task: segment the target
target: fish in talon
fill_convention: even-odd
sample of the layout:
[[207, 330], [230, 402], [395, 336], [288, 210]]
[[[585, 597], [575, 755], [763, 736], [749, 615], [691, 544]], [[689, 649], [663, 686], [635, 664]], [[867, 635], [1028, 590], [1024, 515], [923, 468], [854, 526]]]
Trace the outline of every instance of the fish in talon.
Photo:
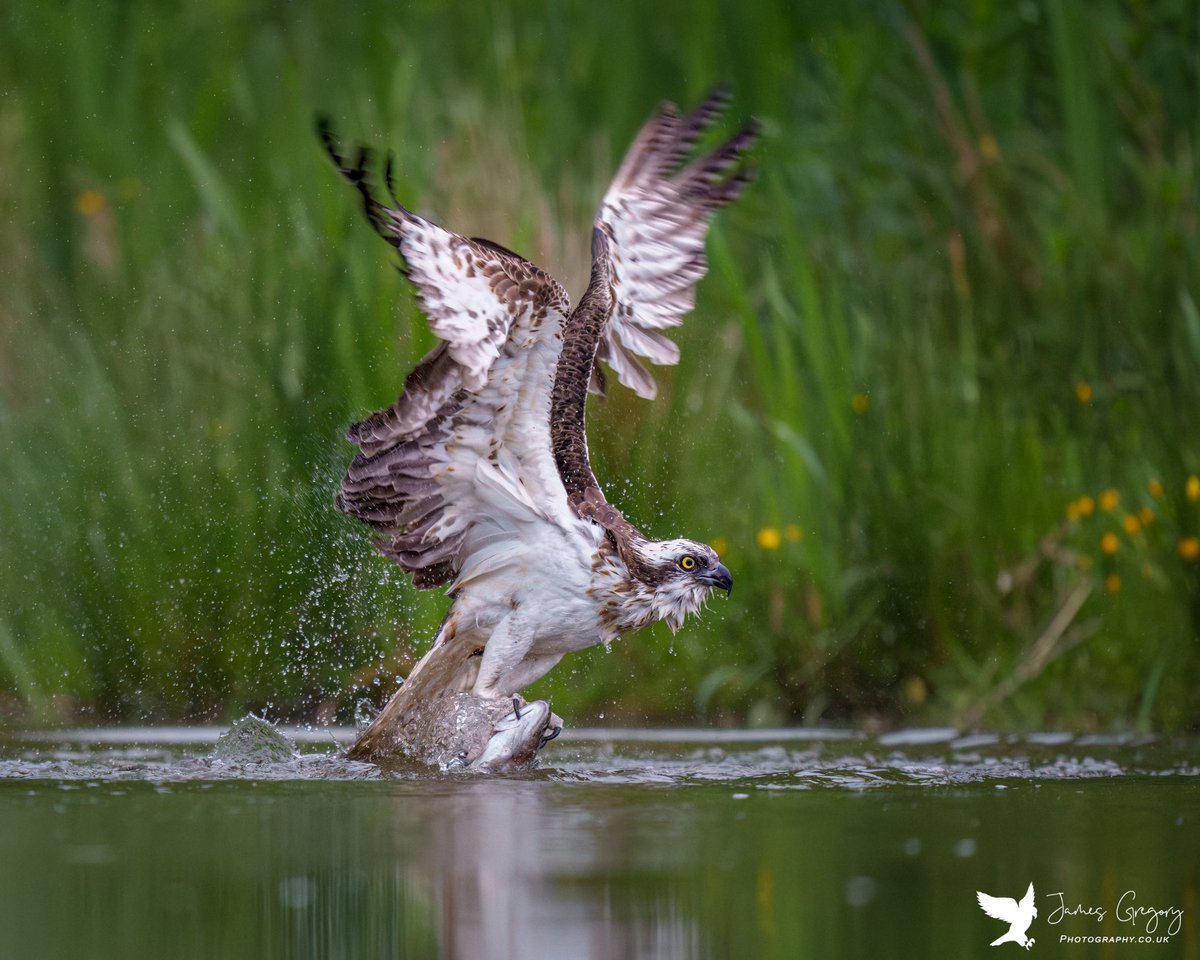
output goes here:
[[494, 730], [483, 751], [473, 765], [477, 772], [496, 773], [518, 772], [528, 769], [533, 763], [537, 753], [548, 740], [546, 736], [552, 715], [547, 701], [538, 700], [525, 704], [519, 711], [515, 702], [513, 712], [496, 723]]

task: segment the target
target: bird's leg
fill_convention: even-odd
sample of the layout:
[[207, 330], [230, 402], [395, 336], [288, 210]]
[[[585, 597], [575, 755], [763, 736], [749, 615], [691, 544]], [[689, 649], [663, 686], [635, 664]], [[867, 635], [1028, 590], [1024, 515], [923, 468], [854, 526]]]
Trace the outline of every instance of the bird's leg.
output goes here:
[[471, 692], [486, 699], [508, 698], [515, 691], [521, 689], [534, 679], [526, 680], [524, 675], [527, 660], [534, 637], [516, 609], [500, 619], [493, 629], [486, 642], [476, 678]]

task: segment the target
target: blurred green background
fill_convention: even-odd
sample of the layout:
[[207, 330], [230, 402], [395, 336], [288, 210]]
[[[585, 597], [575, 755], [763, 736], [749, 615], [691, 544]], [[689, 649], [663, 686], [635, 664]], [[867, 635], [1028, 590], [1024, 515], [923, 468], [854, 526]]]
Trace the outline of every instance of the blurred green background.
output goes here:
[[614, 501], [652, 534], [710, 540], [736, 574], [737, 591], [675, 637], [658, 628], [567, 660], [537, 687], [571, 723], [950, 723], [1004, 727], [1195, 729], [1200, 722], [1200, 235], [1200, 9], [1195, 2], [750, 3], [480, 4], [450, 10], [441, 3], [300, 4], [227, 0], [207, 4], [18, 2], [0, 6], [0, 711], [16, 722], [228, 719], [254, 707], [293, 720], [346, 720], [363, 697], [380, 702], [429, 641], [447, 600], [415, 591], [332, 506], [332, 492], [352, 454], [344, 425], [393, 399], [406, 370], [430, 344], [410, 293], [313, 136], [313, 113], [329, 112], [342, 138], [396, 151], [399, 195], [452, 229], [505, 243], [554, 271], [577, 297], [586, 282], [589, 220], [625, 145], [661, 98], [692, 104], [718, 79], [734, 86], [733, 125], [753, 113], [765, 126], [756, 184], [717, 220], [697, 310], [678, 336], [684, 356], [653, 405], [620, 391], [592, 411], [593, 460]]

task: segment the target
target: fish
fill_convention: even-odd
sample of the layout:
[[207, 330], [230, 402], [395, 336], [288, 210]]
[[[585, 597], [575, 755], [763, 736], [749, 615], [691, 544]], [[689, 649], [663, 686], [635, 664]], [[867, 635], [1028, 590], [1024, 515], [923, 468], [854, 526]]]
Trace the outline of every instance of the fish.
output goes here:
[[347, 759], [370, 762], [385, 768], [427, 765], [443, 771], [458, 770], [485, 773], [511, 773], [532, 768], [539, 750], [562, 731], [563, 723], [546, 701], [525, 702], [518, 696], [507, 698], [483, 697], [462, 688], [464, 676], [471, 677], [479, 656], [474, 644], [449, 636], [425, 655], [393, 696], [345, 754]]
[[513, 712], [498, 721], [482, 752], [473, 763], [475, 771], [486, 773], [509, 773], [527, 770], [533, 765], [537, 753], [546, 743], [558, 736], [562, 729], [562, 721], [553, 714], [547, 701], [543, 700], [528, 702], [520, 706], [514, 697]]

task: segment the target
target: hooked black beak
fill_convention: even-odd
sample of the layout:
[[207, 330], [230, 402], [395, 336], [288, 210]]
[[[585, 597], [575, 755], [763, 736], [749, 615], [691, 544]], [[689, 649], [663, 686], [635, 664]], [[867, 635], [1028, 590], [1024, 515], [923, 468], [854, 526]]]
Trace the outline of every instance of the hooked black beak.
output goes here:
[[718, 563], [716, 569], [710, 573], [698, 578], [707, 585], [725, 590], [727, 594], [731, 594], [732, 590], [733, 581], [731, 573], [723, 564]]

